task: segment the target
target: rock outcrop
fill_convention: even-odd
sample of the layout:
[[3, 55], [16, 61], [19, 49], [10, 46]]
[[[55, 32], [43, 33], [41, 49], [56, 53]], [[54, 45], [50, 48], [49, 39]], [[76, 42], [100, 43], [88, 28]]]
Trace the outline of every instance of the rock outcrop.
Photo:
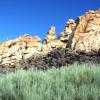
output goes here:
[[78, 21], [76, 29], [74, 33], [74, 35], [72, 39], [72, 43], [71, 46], [73, 50], [80, 51], [78, 50], [86, 52], [97, 51], [97, 53], [100, 48], [100, 10], [94, 11], [90, 10], [90, 11], [85, 14], [86, 15], [80, 16], [78, 17]]
[[56, 33], [55, 28], [56, 27], [52, 26], [47, 33], [47, 35], [44, 40], [43, 43], [46, 44], [53, 42], [56, 42]]
[[69, 20], [66, 25], [63, 32], [60, 33], [59, 38], [61, 41], [67, 43], [72, 33], [74, 28], [75, 28], [76, 24], [74, 20], [73, 19], [69, 19]]
[[69, 19], [65, 26], [64, 30], [59, 34], [58, 38], [57, 40], [55, 27], [51, 27], [47, 33], [47, 34], [42, 43], [41, 44], [41, 39], [37, 36], [30, 36], [27, 34], [13, 40], [10, 40], [8, 39], [4, 42], [0, 44], [0, 69], [12, 69], [34, 67], [43, 68], [44, 66], [44, 69], [50, 66], [54, 66], [58, 67], [63, 66], [67, 64], [71, 64], [74, 62], [89, 62], [91, 61], [100, 62], [100, 10], [95, 11], [91, 10], [88, 12], [84, 14], [86, 15], [79, 16], [75, 21], [71, 19]]
[[35, 37], [31, 37], [27, 34], [24, 35], [14, 40], [9, 40], [5, 41], [2, 45], [1, 43], [0, 50], [0, 65], [9, 65], [7, 66], [14, 65], [16, 63], [18, 63], [23, 60], [28, 58], [35, 54], [38, 54], [41, 50], [42, 43], [41, 45], [40, 40], [41, 39], [37, 36]]
[[69, 19], [68, 22], [67, 22], [63, 32], [61, 32], [58, 38], [58, 40], [62, 43], [62, 47], [64, 47], [65, 48], [68, 43], [68, 41], [72, 40], [72, 38], [71, 38], [73, 33], [76, 26], [76, 24], [74, 20], [73, 19]]
[[56, 36], [56, 31], [54, 26], [52, 26], [47, 33], [47, 34], [43, 41], [43, 51], [47, 52], [47, 53], [51, 51], [52, 49], [56, 48], [57, 39]]

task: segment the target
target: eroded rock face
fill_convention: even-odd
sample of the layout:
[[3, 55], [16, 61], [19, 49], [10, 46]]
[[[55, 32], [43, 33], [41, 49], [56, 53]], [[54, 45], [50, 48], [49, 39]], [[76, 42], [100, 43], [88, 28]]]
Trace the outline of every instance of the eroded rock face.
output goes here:
[[34, 36], [34, 37], [27, 34], [24, 35], [16, 39], [12, 40], [7, 39], [6, 41], [0, 44], [0, 69], [8, 68], [12, 69], [11, 68], [17, 69], [15, 68], [23, 68], [32, 67], [45, 68], [49, 67], [54, 66], [58, 67], [63, 66], [67, 64], [71, 64], [74, 62], [85, 62], [96, 61], [100, 63], [100, 10], [95, 11], [91, 10], [84, 15], [83, 16], [79, 16], [76, 21], [69, 19], [63, 31], [64, 32], [61, 32], [57, 40], [56, 33], [55, 27], [51, 27], [47, 33], [47, 34], [42, 43], [40, 42], [41, 40], [38, 36]]
[[6, 65], [11, 66], [15, 64], [15, 63], [19, 63], [19, 62], [24, 60], [30, 57], [35, 54], [38, 54], [41, 50], [42, 43], [41, 45], [40, 40], [40, 38], [36, 36], [37, 37], [32, 37], [27, 34], [24, 35], [14, 40], [8, 40], [4, 42], [4, 43], [0, 45], [0, 65]]
[[53, 42], [57, 41], [56, 40], [56, 33], [55, 28], [56, 27], [52, 26], [47, 33], [47, 35], [44, 40], [43, 43], [46, 44]]
[[3, 66], [1, 65], [11, 67], [16, 66], [14, 67], [19, 66], [25, 66], [25, 60], [33, 56], [35, 57], [34, 60], [36, 57], [37, 56], [42, 55], [46, 55], [47, 53], [52, 51], [55, 47], [56, 49], [56, 43], [57, 45], [56, 41], [57, 43], [56, 36], [55, 27], [51, 27], [47, 33], [47, 35], [42, 44], [40, 41], [41, 39], [37, 36], [31, 37], [33, 36], [28, 36], [30, 35], [26, 34], [20, 37], [13, 40], [7, 40], [3, 43], [0, 46], [0, 66]]
[[78, 20], [79, 21], [76, 29], [74, 34], [74, 38], [73, 36], [71, 47], [73, 47], [71, 48], [77, 51], [86, 51], [84, 52], [98, 51], [100, 48], [100, 10], [94, 11], [91, 10], [84, 15], [79, 17]]
[[49, 52], [53, 49], [56, 48], [57, 40], [56, 35], [56, 31], [54, 26], [52, 26], [47, 33], [47, 34], [43, 41], [43, 51], [48, 53]]
[[73, 31], [73, 29], [74, 29], [76, 24], [74, 20], [73, 19], [69, 19], [69, 20], [66, 25], [63, 32], [60, 33], [59, 38], [61, 41], [67, 43], [67, 42], [69, 39]]
[[76, 24], [74, 20], [73, 19], [69, 19], [68, 22], [67, 22], [63, 32], [61, 32], [58, 38], [58, 39], [61, 43], [60, 42], [61, 46], [61, 47], [66, 48], [66, 46], [69, 40], [73, 39], [69, 37], [73, 36], [72, 35], [76, 26]]

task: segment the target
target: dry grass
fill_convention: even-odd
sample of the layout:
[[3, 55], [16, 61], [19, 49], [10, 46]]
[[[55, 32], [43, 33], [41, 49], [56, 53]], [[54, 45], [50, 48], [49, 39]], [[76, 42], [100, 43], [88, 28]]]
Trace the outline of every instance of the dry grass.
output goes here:
[[0, 100], [100, 100], [100, 65], [90, 64], [85, 64], [79, 65], [75, 64], [68, 67], [64, 67], [60, 69], [55, 69], [55, 68], [44, 71], [34, 69], [30, 71], [25, 71], [21, 70], [14, 73], [12, 73], [4, 75], [1, 74], [0, 81]]

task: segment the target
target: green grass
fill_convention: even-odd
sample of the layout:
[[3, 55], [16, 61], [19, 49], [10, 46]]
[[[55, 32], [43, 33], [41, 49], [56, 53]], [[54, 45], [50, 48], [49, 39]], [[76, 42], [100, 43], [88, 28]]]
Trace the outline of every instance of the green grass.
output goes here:
[[0, 77], [0, 100], [100, 100], [100, 69], [99, 65], [91, 64], [87, 64], [79, 65], [75, 64], [68, 67], [64, 67], [60, 69], [55, 69], [55, 68], [44, 71], [33, 69], [35, 70], [25, 71], [21, 70], [14, 73], [9, 73], [5, 75], [1, 74]]

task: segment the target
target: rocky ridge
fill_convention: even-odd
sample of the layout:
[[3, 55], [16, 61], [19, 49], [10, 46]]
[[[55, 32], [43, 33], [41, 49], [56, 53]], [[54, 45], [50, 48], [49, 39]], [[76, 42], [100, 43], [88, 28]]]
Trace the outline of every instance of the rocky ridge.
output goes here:
[[65, 26], [64, 30], [59, 34], [58, 39], [56, 36], [56, 31], [54, 26], [51, 27], [47, 33], [46, 37], [44, 38], [43, 42], [39, 42], [41, 41], [40, 37], [36, 36], [33, 37], [26, 34], [16, 39], [12, 40], [7, 39], [6, 41], [0, 44], [0, 68], [3, 69], [9, 69], [14, 68], [12, 69], [21, 68], [25, 68], [29, 67], [29, 68], [33, 66], [37, 67], [41, 67], [45, 66], [46, 69], [49, 66], [60, 66], [58, 67], [65, 65], [69, 63], [77, 62], [77, 61], [81, 62], [88, 61], [98, 61], [99, 63], [100, 42], [100, 10], [95, 10], [97, 11], [90, 10], [90, 11], [85, 13], [84, 15], [78, 17], [75, 21], [71, 19], [69, 19]]

